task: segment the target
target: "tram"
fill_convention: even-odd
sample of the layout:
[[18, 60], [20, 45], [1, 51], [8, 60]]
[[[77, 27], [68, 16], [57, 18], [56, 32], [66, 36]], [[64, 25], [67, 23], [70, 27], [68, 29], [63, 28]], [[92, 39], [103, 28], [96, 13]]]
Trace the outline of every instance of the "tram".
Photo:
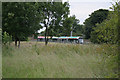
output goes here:
[[[56, 36], [50, 37], [48, 35], [48, 41], [51, 42], [57, 42], [70, 43], [74, 43], [83, 44], [84, 42], [82, 37], [76, 36], [67, 36], [55, 37]], [[45, 41], [45, 37], [43, 36], [38, 36], [37, 41]]]

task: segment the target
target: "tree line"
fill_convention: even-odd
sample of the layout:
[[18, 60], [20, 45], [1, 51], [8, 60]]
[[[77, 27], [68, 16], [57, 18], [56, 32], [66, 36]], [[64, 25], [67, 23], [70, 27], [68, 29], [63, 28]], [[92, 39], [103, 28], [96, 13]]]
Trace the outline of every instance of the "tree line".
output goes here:
[[[21, 40], [25, 40], [28, 37], [33, 34], [36, 34], [38, 30], [44, 27], [46, 28], [44, 32], [45, 39], [45, 43], [47, 46], [48, 40], [47, 36], [56, 36], [65, 35], [69, 35], [71, 30], [75, 31], [74, 29], [78, 27], [79, 26], [81, 26], [78, 19], [76, 19], [75, 15], [73, 16], [68, 17], [68, 16], [70, 13], [69, 7], [70, 7], [69, 3], [67, 2], [62, 3], [62, 1], [60, 2], [56, 2], [53, 1], [49, 2], [16, 2], [3, 2], [2, 6], [2, 10], [3, 16], [2, 15], [3, 32], [6, 32], [10, 34], [8, 35], [12, 35], [12, 38], [15, 42], [15, 46], [20, 46], [20, 42]], [[70, 28], [73, 27], [72, 29]], [[73, 26], [74, 24], [74, 28]]]
[[110, 6], [111, 11], [106, 10], [104, 9], [100, 9], [96, 11], [93, 12], [88, 19], [85, 20], [84, 25], [84, 31], [85, 37], [86, 39], [90, 39], [91, 42], [96, 43], [100, 43], [98, 44], [103, 43], [118, 44], [119, 40], [120, 40], [119, 37], [120, 37], [119, 34], [120, 22], [119, 24], [120, 20], [119, 21], [120, 17], [120, 4], [119, 6], [117, 1], [111, 8]]
[[[3, 35], [9, 36], [10, 34], [10, 40], [12, 35], [12, 40], [15, 41], [15, 46], [20, 46], [20, 41], [23, 40], [27, 39], [30, 36], [34, 34], [37, 34], [37, 31], [42, 28], [45, 27], [45, 31], [42, 32], [42, 33], [45, 37], [45, 45], [49, 44], [48, 43], [48, 37], [46, 36], [70, 36], [70, 32], [72, 31], [74, 36], [85, 36], [86, 39], [90, 39], [92, 43], [117, 43], [119, 39], [118, 38], [119, 15], [118, 9], [120, 9], [117, 2], [116, 3], [111, 9], [113, 10], [111, 11], [104, 9], [100, 9], [93, 12], [85, 21], [83, 25], [79, 24], [80, 20], [76, 18], [76, 16], [75, 15], [71, 16], [69, 16], [70, 12], [69, 8], [70, 6], [68, 2], [56, 2], [53, 1], [49, 2], [3, 2], [2, 5], [2, 27]], [[3, 37], [3, 39], [7, 39], [5, 38]]]

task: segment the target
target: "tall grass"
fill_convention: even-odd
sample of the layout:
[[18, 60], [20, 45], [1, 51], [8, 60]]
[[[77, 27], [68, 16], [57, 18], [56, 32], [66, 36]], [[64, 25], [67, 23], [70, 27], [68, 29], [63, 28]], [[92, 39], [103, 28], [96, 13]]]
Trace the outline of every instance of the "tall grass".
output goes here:
[[85, 45], [65, 44], [55, 43], [49, 43], [48, 46], [44, 46], [44, 43], [26, 42], [22, 42], [21, 46], [20, 48], [16, 48], [12, 45], [8, 47], [3, 46], [3, 63], [2, 67], [3, 71], [3, 77], [6, 78], [106, 78], [104, 77], [113, 78], [118, 77], [117, 74], [117, 58], [115, 54], [116, 54], [116, 47], [112, 45], [110, 46], [105, 44], [101, 45], [97, 45], [93, 44]]

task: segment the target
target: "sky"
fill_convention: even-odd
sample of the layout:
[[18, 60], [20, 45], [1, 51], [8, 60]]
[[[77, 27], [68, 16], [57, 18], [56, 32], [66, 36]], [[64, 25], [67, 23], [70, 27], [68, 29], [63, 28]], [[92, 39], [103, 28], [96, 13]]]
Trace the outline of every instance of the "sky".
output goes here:
[[[90, 14], [96, 10], [103, 9], [109, 9], [109, 7], [112, 7], [112, 3], [116, 2], [114, 1], [116, 0], [63, 0], [63, 2], [68, 1], [70, 5], [70, 16], [75, 15], [77, 19], [81, 20], [80, 21], [80, 25], [81, 23], [82, 25], [86, 18], [87, 19], [88, 18]], [[39, 32], [43, 31], [46, 29], [44, 28], [38, 31]]]
[[70, 8], [70, 16], [75, 15], [77, 19], [81, 20], [80, 21], [80, 25], [81, 23], [82, 25], [86, 18], [87, 19], [88, 18], [90, 14], [96, 10], [103, 9], [109, 9], [110, 11], [109, 7], [112, 7], [112, 3], [114, 3], [114, 1], [112, 0], [69, 0]]

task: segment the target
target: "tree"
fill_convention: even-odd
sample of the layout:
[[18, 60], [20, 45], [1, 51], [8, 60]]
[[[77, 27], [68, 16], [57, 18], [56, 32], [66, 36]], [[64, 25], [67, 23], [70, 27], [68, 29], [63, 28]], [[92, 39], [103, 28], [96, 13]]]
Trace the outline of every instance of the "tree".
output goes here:
[[79, 26], [79, 21], [80, 20], [76, 19], [75, 15], [68, 17], [63, 21], [63, 25], [61, 30], [60, 33], [62, 35], [66, 36], [70, 36], [71, 31], [74, 32], [75, 32], [76, 27]]
[[73, 26], [73, 17], [70, 17], [66, 18], [63, 22], [62, 35], [67, 36], [69, 36]]
[[48, 39], [47, 36], [51, 34], [49, 33], [52, 33], [51, 36], [54, 34], [56, 34], [56, 32], [60, 29], [61, 29], [62, 24], [62, 20], [64, 20], [64, 18], [68, 16], [69, 12], [69, 5], [66, 1], [65, 3], [60, 2], [56, 2], [50, 1], [52, 2], [45, 2], [41, 4], [43, 4], [41, 8], [42, 8], [43, 14], [42, 14], [44, 18], [42, 24], [44, 24], [45, 29], [46, 27], [45, 32], [45, 45], [49, 44], [48, 43]]
[[73, 15], [72, 17], [71, 15], [72, 21], [71, 25], [72, 24], [71, 30], [73, 35], [76, 31], [75, 29], [79, 26], [79, 22], [80, 22], [78, 18], [77, 20], [75, 15]]
[[118, 22], [119, 16], [118, 9], [117, 5], [118, 7], [117, 2], [115, 6], [114, 4], [112, 9], [114, 10], [110, 12], [106, 20], [105, 19], [102, 23], [95, 25], [98, 27], [95, 27], [93, 32], [91, 34], [91, 41], [95, 43], [112, 43], [113, 44], [118, 43], [119, 39], [118, 38], [118, 31], [119, 33], [118, 28], [119, 20]]
[[99, 24], [107, 18], [108, 14], [109, 11], [104, 9], [100, 9], [96, 11], [94, 11], [90, 16], [89, 14], [90, 17], [86, 19], [84, 23], [85, 25], [85, 31], [84, 29], [85, 33], [84, 31], [85, 37], [87, 39], [91, 38], [90, 37], [91, 32], [93, 31], [93, 27], [96, 27], [97, 22]]
[[82, 36], [84, 32], [84, 27], [83, 29], [84, 26], [79, 24], [74, 28], [73, 33], [73, 35], [78, 36]]
[[[40, 23], [39, 25], [41, 18], [42, 20], [40, 13], [41, 15], [40, 9], [38, 12], [39, 6], [38, 8], [38, 3], [32, 3], [24, 2], [26, 3], [19, 2], [15, 3], [14, 1], [14, 3], [10, 2], [9, 3], [5, 2], [6, 3], [1, 3], [3, 4], [2, 7], [2, 14], [3, 14], [2, 18], [3, 22], [2, 20], [3, 27], [1, 28], [3, 28], [3, 32], [5, 32], [5, 31], [11, 35], [12, 35], [13, 38], [15, 42], [15, 46], [17, 46], [18, 46], [19, 48], [20, 44], [21, 39], [25, 38], [31, 35], [32, 34], [34, 34], [39, 28], [40, 30]], [[19, 44], [17, 45], [17, 41], [19, 41]]]
[[[84, 31], [81, 29], [83, 29], [82, 25], [79, 24], [79, 20], [77, 19], [76, 19], [75, 15], [72, 16], [63, 18], [65, 19], [63, 20], [61, 20], [61, 25], [59, 25], [55, 24], [55, 26], [51, 26], [48, 28], [48, 32], [49, 36], [52, 36], [50, 37], [55, 36], [70, 36], [70, 32], [73, 31], [73, 34], [77, 35], [76, 34], [77, 31], [79, 36], [81, 33], [80, 32]], [[44, 33], [45, 33], [45, 31], [41, 32]], [[58, 23], [58, 21], [55, 22]]]

